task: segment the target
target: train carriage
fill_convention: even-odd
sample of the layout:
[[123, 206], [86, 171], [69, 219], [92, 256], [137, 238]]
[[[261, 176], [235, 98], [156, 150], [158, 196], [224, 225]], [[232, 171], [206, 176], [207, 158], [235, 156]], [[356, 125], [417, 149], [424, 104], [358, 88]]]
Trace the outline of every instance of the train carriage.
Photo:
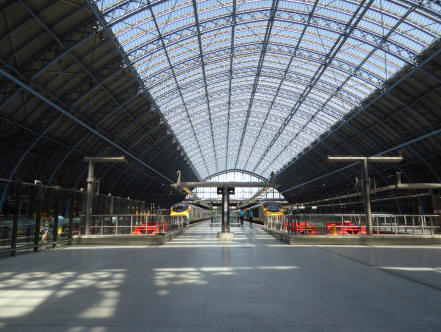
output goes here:
[[196, 222], [202, 221], [208, 219], [211, 215], [209, 210], [200, 207], [186, 202], [180, 202], [172, 205], [170, 212], [170, 216], [173, 220], [173, 218], [177, 218], [177, 220], [181, 220], [187, 225]]
[[258, 204], [245, 209], [244, 208], [245, 213], [245, 217], [247, 220], [249, 211], [253, 211], [253, 222], [255, 222], [266, 226], [266, 227], [270, 226], [283, 224], [285, 220], [285, 212], [282, 206], [279, 202], [265, 202]]

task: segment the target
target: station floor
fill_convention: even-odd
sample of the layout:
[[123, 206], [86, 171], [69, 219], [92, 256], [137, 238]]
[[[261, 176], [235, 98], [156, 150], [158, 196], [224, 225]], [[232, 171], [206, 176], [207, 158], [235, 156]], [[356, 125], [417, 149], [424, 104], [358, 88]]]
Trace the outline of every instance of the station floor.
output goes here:
[[103, 246], [73, 247], [17, 256], [0, 260], [0, 330], [5, 331], [286, 331], [441, 331], [441, 246], [423, 247], [388, 247], [290, 246], [274, 239], [257, 227], [233, 228], [235, 241], [221, 244], [215, 237], [219, 229], [204, 223], [187, 230], [184, 234], [168, 244], [160, 246], [116, 247]]

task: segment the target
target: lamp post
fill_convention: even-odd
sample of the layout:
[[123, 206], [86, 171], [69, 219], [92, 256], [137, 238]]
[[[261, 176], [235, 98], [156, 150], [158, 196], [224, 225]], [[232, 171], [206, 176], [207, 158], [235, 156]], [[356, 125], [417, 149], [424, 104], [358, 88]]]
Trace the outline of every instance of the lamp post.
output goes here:
[[95, 182], [94, 175], [94, 171], [95, 163], [116, 163], [127, 162], [125, 156], [115, 157], [94, 157], [86, 156], [83, 160], [89, 164], [88, 175], [87, 180], [87, 194], [86, 217], [86, 224], [85, 235], [90, 235], [90, 221], [92, 213], [93, 186], [94, 180]]
[[372, 235], [372, 218], [370, 200], [370, 192], [368, 172], [368, 162], [381, 163], [394, 163], [401, 162], [404, 158], [400, 156], [394, 157], [372, 156], [328, 156], [328, 161], [335, 162], [354, 162], [361, 161], [361, 169], [362, 187], [364, 207], [366, 219], [367, 233], [368, 235]]

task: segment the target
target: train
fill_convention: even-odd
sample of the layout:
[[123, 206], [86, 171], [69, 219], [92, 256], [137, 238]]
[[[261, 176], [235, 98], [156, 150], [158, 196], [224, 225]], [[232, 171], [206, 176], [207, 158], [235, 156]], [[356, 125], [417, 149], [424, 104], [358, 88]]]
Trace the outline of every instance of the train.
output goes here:
[[366, 234], [366, 226], [354, 225], [351, 221], [337, 222], [330, 222], [317, 224], [313, 224], [300, 218], [298, 219], [293, 215], [288, 215], [279, 202], [266, 202], [243, 209], [246, 213], [245, 216], [248, 220], [248, 215], [249, 211], [253, 211], [253, 222], [261, 224], [265, 226], [265, 228], [293, 233], [297, 234], [312, 235], [328, 234], [329, 235], [362, 235]]
[[170, 215], [171, 219], [176, 218], [182, 219], [186, 225], [197, 222], [209, 219], [211, 216], [210, 210], [185, 202], [180, 202], [172, 205], [170, 209]]
[[243, 209], [245, 213], [245, 219], [248, 219], [248, 215], [251, 210], [253, 213], [253, 222], [258, 223], [263, 225], [269, 223], [277, 222], [281, 222], [285, 221], [285, 211], [282, 206], [280, 202], [265, 202]]
[[143, 220], [140, 224], [136, 226], [131, 234], [136, 235], [155, 234], [169, 231], [179, 229], [190, 224], [209, 219], [212, 213], [208, 209], [204, 209], [195, 205], [185, 202], [174, 203], [171, 207], [169, 215], [154, 214], [152, 215], [142, 216]]

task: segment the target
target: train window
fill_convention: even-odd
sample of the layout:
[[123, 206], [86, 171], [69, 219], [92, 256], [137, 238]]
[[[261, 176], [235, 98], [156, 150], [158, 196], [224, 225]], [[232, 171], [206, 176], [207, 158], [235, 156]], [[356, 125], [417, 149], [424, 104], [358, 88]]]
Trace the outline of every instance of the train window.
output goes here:
[[272, 202], [264, 202], [263, 205], [265, 209], [271, 212], [276, 212], [280, 211], [281, 207], [281, 205], [280, 203]]
[[189, 204], [182, 203], [178, 203], [173, 205], [173, 211], [178, 212], [183, 212], [187, 210], [189, 206]]

